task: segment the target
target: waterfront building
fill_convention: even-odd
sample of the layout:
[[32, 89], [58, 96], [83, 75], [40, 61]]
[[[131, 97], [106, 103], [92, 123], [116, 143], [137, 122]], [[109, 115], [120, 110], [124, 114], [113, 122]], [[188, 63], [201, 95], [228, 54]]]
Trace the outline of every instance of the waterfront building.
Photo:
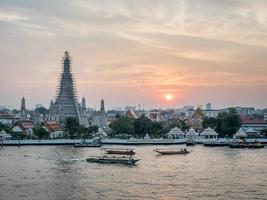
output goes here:
[[20, 117], [22, 119], [27, 119], [26, 106], [26, 104], [24, 96], [23, 96], [21, 100], [21, 104]]
[[198, 137], [198, 133], [194, 130], [196, 129], [190, 128], [188, 132], [186, 134], [186, 138], [189, 139], [196, 139]]
[[49, 137], [53, 139], [54, 138], [59, 138], [64, 136], [64, 132], [60, 124], [56, 121], [45, 121], [42, 123], [42, 127], [49, 132]]
[[0, 141], [4, 140], [8, 140], [12, 138], [13, 137], [4, 130], [3, 129], [0, 133]]
[[171, 129], [166, 135], [168, 139], [181, 139], [185, 138], [185, 134], [180, 128], [174, 127], [176, 128]]
[[243, 117], [241, 118], [242, 122], [241, 128], [245, 131], [250, 130], [258, 131], [259, 132], [264, 129], [267, 129], [267, 121], [265, 121], [262, 119], [255, 119], [252, 117]]
[[265, 113], [264, 114], [264, 121], [267, 121], [267, 112]]
[[0, 123], [8, 126], [12, 126], [14, 123], [14, 122], [19, 120], [19, 118], [17, 118], [12, 114], [5, 112], [0, 112]]
[[72, 60], [70, 55], [68, 51], [65, 51], [65, 54], [62, 60], [62, 65], [63, 71], [60, 78], [58, 89], [55, 102], [54, 103], [51, 99], [50, 106], [50, 120], [55, 120], [61, 123], [64, 123], [65, 119], [69, 117], [73, 117], [78, 119], [80, 123], [81, 122], [79, 105], [77, 101], [77, 99], [75, 83], [73, 75], [71, 71], [72, 70], [71, 65]]
[[35, 127], [33, 121], [29, 120], [20, 120], [16, 122], [15, 122], [12, 128], [12, 132], [18, 134], [25, 134], [27, 136], [31, 136], [33, 133], [33, 128]]
[[200, 134], [203, 139], [217, 139], [218, 133], [213, 129], [209, 127], [205, 129], [204, 130], [201, 134]]

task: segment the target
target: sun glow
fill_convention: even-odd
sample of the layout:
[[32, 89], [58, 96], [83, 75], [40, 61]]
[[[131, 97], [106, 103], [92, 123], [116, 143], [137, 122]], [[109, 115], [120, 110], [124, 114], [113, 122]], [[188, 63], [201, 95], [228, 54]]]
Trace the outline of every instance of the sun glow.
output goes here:
[[165, 99], [168, 101], [174, 100], [173, 99], [174, 96], [172, 94], [168, 93], [169, 94], [165, 94]]

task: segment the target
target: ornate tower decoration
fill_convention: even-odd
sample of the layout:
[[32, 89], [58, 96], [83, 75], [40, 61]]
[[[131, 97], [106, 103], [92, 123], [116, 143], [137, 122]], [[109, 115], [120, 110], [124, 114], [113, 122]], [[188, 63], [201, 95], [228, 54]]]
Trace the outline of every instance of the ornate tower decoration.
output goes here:
[[103, 97], [101, 101], [101, 106], [100, 111], [101, 113], [105, 113], [105, 109]]
[[82, 99], [82, 109], [85, 110], [86, 110], [86, 101], [84, 97]]
[[62, 67], [63, 71], [60, 78], [57, 92], [56, 99], [54, 103], [51, 100], [50, 105], [50, 113], [53, 119], [54, 119], [60, 122], [64, 122], [66, 118], [70, 117], [74, 117], [79, 119], [79, 112], [77, 100], [75, 82], [73, 76], [71, 72], [71, 58], [68, 51], [65, 51], [65, 54], [62, 60], [63, 64]]
[[20, 117], [24, 119], [28, 118], [27, 117], [26, 110], [26, 105], [24, 95], [23, 98], [21, 100], [21, 106]]

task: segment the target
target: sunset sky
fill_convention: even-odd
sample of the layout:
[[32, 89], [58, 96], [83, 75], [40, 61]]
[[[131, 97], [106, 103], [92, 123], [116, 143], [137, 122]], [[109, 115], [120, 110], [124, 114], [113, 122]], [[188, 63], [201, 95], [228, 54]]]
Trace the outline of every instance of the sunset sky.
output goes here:
[[132, 105], [145, 104], [146, 108], [172, 107], [176, 108], [185, 105], [204, 105], [210, 101], [215, 108], [221, 108], [229, 106], [254, 106], [259, 109], [267, 106], [267, 0], [261, 0], [122, 0], [47, 0], [43, 1], [29, 0], [8, 1], [0, 0], [0, 93], [0, 105], [8, 105], [15, 108], [19, 108], [21, 96], [25, 95], [27, 107], [33, 108], [35, 104], [42, 104], [48, 106], [50, 101], [55, 95], [61, 68], [61, 61], [65, 50], [69, 50], [73, 60], [73, 72], [75, 76], [79, 99], [85, 96], [88, 107], [99, 108], [101, 98], [104, 97], [107, 108], [122, 107], [126, 105]]

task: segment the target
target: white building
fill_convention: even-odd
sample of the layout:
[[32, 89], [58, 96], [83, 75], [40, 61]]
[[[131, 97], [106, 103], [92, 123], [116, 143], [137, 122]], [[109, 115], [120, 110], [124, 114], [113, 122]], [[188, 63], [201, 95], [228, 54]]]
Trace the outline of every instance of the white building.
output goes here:
[[185, 138], [185, 133], [180, 129], [176, 127], [172, 129], [166, 134], [168, 139], [181, 139]]
[[219, 113], [220, 113], [220, 110], [203, 110], [204, 116], [207, 117], [212, 118], [210, 117], [217, 118]]
[[213, 129], [209, 127], [205, 129], [204, 130], [201, 134], [200, 134], [203, 139], [216, 139], [218, 135], [218, 133]]
[[198, 133], [194, 130], [196, 129], [190, 128], [188, 132], [186, 134], [186, 138], [189, 139], [196, 139], [198, 137]]

